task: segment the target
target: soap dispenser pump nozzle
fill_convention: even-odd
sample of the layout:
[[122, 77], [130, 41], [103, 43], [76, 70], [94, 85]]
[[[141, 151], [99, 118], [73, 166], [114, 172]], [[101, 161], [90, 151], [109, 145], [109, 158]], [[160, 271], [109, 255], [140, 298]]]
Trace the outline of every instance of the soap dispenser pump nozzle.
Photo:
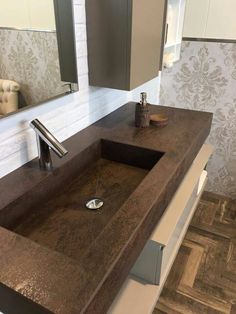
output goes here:
[[147, 93], [146, 92], [142, 92], [140, 95], [141, 97], [140, 104], [145, 107], [147, 104]]

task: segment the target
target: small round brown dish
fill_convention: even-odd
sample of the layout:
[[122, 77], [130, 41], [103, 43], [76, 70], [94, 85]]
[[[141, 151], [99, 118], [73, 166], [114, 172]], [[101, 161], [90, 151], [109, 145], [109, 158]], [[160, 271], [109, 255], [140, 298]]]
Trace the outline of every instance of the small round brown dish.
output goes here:
[[169, 120], [168, 116], [164, 114], [153, 114], [151, 115], [150, 116], [150, 124], [161, 127], [163, 127], [167, 125]]

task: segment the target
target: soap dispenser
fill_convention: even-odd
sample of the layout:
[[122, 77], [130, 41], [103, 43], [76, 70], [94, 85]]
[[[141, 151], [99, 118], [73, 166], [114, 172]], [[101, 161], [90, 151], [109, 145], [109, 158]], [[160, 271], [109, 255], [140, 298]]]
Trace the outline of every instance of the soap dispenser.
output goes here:
[[147, 102], [147, 93], [143, 92], [141, 94], [141, 98], [140, 103], [138, 103], [136, 104], [135, 117], [135, 126], [139, 128], [145, 128], [149, 127], [150, 123], [150, 117], [149, 106]]

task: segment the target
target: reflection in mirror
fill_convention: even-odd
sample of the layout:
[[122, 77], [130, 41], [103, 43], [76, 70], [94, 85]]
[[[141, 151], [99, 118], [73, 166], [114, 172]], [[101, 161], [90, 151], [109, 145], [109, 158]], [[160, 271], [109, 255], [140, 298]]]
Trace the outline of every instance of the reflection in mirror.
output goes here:
[[[72, 1], [55, 0], [22, 0], [18, 1], [12, 0], [0, 0], [0, 5], [1, 9], [0, 14], [0, 117], [4, 117], [7, 115], [54, 98], [71, 92], [77, 90], [77, 73], [75, 49], [73, 17], [73, 5]], [[65, 32], [67, 32], [67, 36], [65, 38]]]

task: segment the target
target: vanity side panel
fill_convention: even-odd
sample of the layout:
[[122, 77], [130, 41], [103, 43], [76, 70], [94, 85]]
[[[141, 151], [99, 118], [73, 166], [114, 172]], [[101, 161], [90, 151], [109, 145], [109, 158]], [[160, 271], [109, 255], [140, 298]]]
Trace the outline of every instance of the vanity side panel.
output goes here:
[[61, 78], [62, 81], [69, 82], [77, 84], [78, 83], [77, 62], [76, 56], [75, 33], [74, 24], [70, 22], [74, 20], [73, 7], [73, 1], [54, 0], [55, 19], [56, 23], [58, 48]]

